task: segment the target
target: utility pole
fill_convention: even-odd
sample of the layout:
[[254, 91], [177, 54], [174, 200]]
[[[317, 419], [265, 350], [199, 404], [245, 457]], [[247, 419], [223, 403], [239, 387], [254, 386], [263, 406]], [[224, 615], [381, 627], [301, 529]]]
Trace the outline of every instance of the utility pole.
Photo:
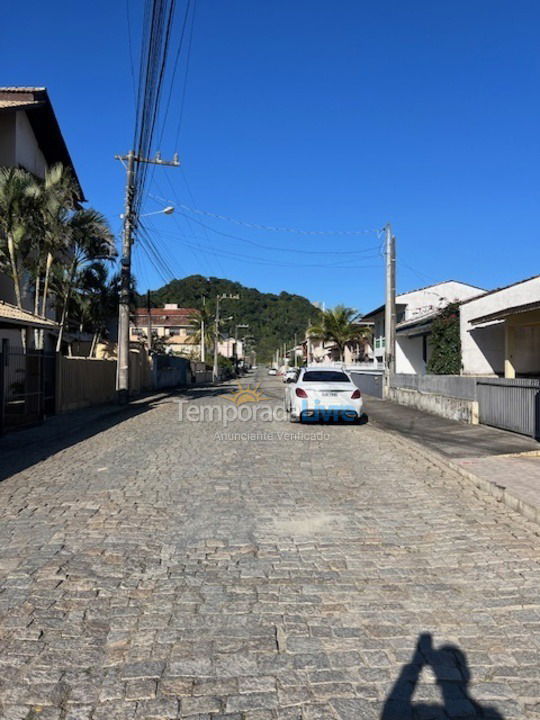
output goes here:
[[147, 314], [148, 312], [147, 321], [147, 328], [148, 350], [149, 355], [152, 348], [152, 327], [151, 308], [151, 304], [150, 289], [147, 292]]
[[233, 354], [235, 369], [238, 369], [239, 362], [238, 349], [239, 340], [238, 335], [238, 328], [249, 328], [249, 324], [235, 324], [235, 333], [234, 352]]
[[205, 318], [205, 312], [206, 298], [204, 295], [202, 299], [203, 307], [203, 311], [201, 315], [201, 326], [200, 330], [201, 334], [200, 347], [200, 356], [201, 362], [205, 362], [205, 334], [206, 330], [204, 316]]
[[239, 294], [235, 296], [231, 295], [223, 294], [217, 296], [216, 301], [215, 326], [214, 349], [213, 376], [213, 381], [216, 382], [218, 378], [218, 353], [219, 331], [219, 323], [220, 319], [219, 317], [220, 301], [225, 299], [232, 300], [240, 300]]
[[395, 373], [396, 325], [396, 282], [395, 267], [396, 263], [395, 238], [392, 234], [391, 225], [388, 223], [385, 228], [386, 236], [386, 290], [385, 313], [385, 366], [387, 387], [391, 374]]
[[163, 161], [159, 152], [153, 159], [139, 157], [133, 149], [125, 156], [115, 155], [115, 159], [120, 160], [126, 169], [126, 182], [125, 203], [120, 280], [118, 328], [118, 350], [116, 388], [119, 402], [123, 404], [128, 403], [129, 387], [129, 309], [131, 270], [131, 247], [133, 243], [133, 233], [139, 223], [133, 205], [135, 193], [136, 166], [140, 163], [152, 164], [176, 167], [180, 165], [177, 152], [173, 157], [173, 161]]
[[297, 349], [296, 351], [297, 345], [297, 335], [295, 332], [294, 337], [294, 367], [297, 368]]

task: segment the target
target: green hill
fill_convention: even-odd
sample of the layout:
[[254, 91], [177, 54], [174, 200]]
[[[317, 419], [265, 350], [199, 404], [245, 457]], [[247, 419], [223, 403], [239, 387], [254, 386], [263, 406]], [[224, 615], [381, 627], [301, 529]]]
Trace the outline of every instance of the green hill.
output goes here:
[[[207, 306], [214, 310], [216, 296], [220, 294], [239, 294], [240, 301], [223, 301], [221, 313], [222, 317], [233, 315], [235, 319], [230, 322], [229, 332], [234, 335], [234, 324], [249, 324], [249, 328], [241, 333], [254, 336], [258, 362], [267, 362], [280, 344], [287, 343], [290, 348], [296, 332], [299, 343], [303, 338], [309, 323], [315, 321], [319, 311], [307, 298], [298, 295], [282, 292], [278, 295], [271, 293], [262, 293], [254, 288], [248, 288], [237, 282], [213, 277], [207, 278], [200, 275], [193, 275], [180, 279], [176, 279], [151, 293], [151, 303], [153, 307], [159, 307], [166, 303], [176, 303], [180, 306], [197, 308], [201, 308], [205, 296]], [[137, 300], [139, 306], [146, 306], [146, 296], [138, 295]]]

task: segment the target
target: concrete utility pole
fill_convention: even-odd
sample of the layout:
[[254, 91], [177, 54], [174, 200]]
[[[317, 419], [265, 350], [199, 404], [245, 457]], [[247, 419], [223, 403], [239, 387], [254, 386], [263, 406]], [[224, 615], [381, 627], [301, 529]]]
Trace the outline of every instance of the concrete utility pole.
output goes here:
[[150, 289], [147, 292], [147, 314], [148, 312], [147, 321], [147, 330], [148, 350], [149, 355], [152, 348], [152, 329], [151, 306], [151, 302]]
[[391, 225], [388, 223], [385, 228], [386, 234], [386, 290], [385, 313], [385, 366], [387, 385], [391, 374], [395, 373], [396, 325], [396, 282], [395, 267], [396, 263], [395, 238], [392, 234]]
[[294, 339], [294, 367], [297, 368], [297, 335], [295, 332]]
[[202, 300], [203, 304], [203, 312], [201, 315], [201, 326], [200, 330], [201, 334], [200, 349], [200, 356], [201, 362], [205, 362], [205, 334], [206, 330], [204, 316], [206, 302], [206, 298], [204, 295]]
[[213, 376], [213, 381], [216, 382], [218, 378], [218, 353], [219, 331], [219, 325], [220, 317], [219, 319], [220, 300], [240, 300], [240, 295], [233, 296], [233, 295], [222, 294], [217, 296], [216, 301], [215, 326], [214, 349]]
[[235, 332], [234, 351], [233, 355], [235, 367], [236, 368], [238, 364], [238, 340], [239, 342], [238, 333], [238, 328], [249, 328], [249, 324], [235, 324]]
[[133, 205], [135, 192], [136, 164], [144, 163], [176, 167], [180, 165], [178, 154], [174, 155], [173, 162], [163, 161], [159, 153], [152, 159], [139, 157], [132, 149], [126, 156], [115, 155], [115, 159], [120, 160], [126, 169], [126, 181], [125, 204], [120, 280], [118, 330], [118, 351], [116, 388], [119, 402], [123, 404], [128, 402], [129, 388], [129, 305], [131, 270], [131, 247], [133, 243], [133, 233], [139, 223]]

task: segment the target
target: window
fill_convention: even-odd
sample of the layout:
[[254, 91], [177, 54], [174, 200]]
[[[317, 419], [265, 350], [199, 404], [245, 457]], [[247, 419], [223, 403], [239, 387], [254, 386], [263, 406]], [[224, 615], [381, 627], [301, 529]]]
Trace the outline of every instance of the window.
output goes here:
[[348, 376], [344, 373], [336, 371], [306, 371], [302, 377], [302, 381], [307, 382], [331, 382], [350, 383]]

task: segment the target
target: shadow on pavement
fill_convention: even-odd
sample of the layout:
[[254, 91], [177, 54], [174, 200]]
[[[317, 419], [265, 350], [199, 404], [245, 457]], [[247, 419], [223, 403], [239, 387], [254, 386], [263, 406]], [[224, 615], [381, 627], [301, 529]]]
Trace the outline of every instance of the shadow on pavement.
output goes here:
[[[417, 644], [410, 661], [404, 665], [384, 704], [380, 720], [441, 720], [458, 717], [462, 720], [472, 720], [478, 718], [493, 720], [504, 720], [503, 716], [493, 707], [480, 705], [469, 694], [468, 687], [471, 677], [465, 653], [456, 646], [446, 645], [434, 650], [431, 636], [428, 632], [419, 636]], [[422, 670], [427, 667], [431, 667], [442, 698], [442, 703], [418, 701], [414, 702], [413, 698]]]
[[442, 454], [453, 458], [476, 457], [523, 452], [540, 449], [540, 444], [531, 438], [484, 425], [474, 425], [448, 419], [389, 401], [371, 397], [366, 401], [375, 425], [381, 428], [394, 431]]
[[162, 391], [159, 396], [153, 395], [147, 398], [137, 399], [126, 406], [97, 406], [50, 417], [41, 425], [15, 431], [0, 437], [0, 482], [63, 450], [102, 432], [128, 419], [149, 411], [158, 404], [177, 397], [177, 390], [172, 391]]
[[328, 417], [315, 416], [301, 419], [301, 425], [338, 425], [351, 426], [366, 425], [369, 421], [369, 417], [367, 413], [365, 413], [358, 419], [352, 420], [334, 416], [330, 412]]

